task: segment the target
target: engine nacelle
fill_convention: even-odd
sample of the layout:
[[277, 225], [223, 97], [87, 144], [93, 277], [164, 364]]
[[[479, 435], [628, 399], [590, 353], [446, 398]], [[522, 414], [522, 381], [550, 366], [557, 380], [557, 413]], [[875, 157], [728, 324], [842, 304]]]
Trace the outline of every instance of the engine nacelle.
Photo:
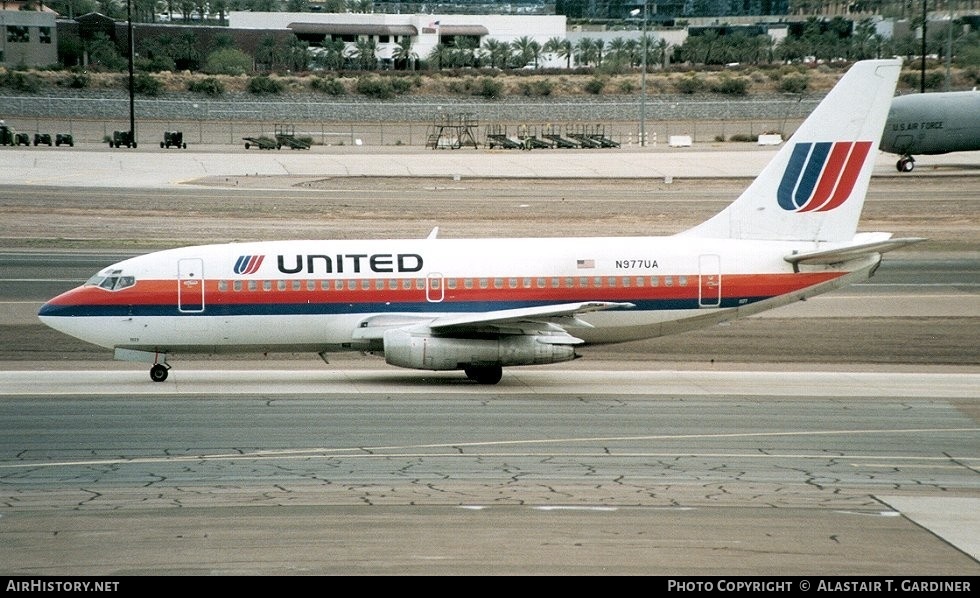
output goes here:
[[393, 329], [385, 332], [383, 337], [385, 359], [388, 364], [405, 368], [431, 370], [456, 370], [473, 365], [490, 365], [511, 366], [558, 363], [574, 359], [576, 355], [572, 346], [546, 342], [537, 337], [516, 335], [489, 339], [476, 339], [437, 337], [424, 334], [413, 334], [401, 329]]

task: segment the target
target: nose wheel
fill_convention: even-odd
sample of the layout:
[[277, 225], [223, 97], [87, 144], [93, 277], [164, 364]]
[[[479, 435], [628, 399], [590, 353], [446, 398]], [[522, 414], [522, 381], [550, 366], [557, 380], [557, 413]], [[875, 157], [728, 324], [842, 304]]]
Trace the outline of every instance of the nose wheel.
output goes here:
[[900, 172], [910, 172], [914, 169], [915, 163], [914, 159], [910, 156], [905, 156], [897, 161], [896, 165], [896, 169]]
[[162, 364], [154, 364], [150, 370], [150, 377], [152, 381], [157, 382], [163, 382], [167, 379], [169, 371], [169, 366]]

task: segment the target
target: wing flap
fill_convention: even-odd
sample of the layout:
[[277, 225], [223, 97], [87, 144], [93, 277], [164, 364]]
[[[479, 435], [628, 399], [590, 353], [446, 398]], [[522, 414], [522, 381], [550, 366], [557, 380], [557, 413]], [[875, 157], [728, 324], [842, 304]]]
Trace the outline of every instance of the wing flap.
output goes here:
[[591, 326], [576, 317], [581, 314], [612, 309], [625, 309], [636, 307], [633, 303], [619, 302], [593, 301], [520, 308], [442, 317], [437, 318], [428, 325], [433, 330], [445, 330], [457, 328], [471, 328], [512, 324], [523, 322], [532, 322], [545, 324]]

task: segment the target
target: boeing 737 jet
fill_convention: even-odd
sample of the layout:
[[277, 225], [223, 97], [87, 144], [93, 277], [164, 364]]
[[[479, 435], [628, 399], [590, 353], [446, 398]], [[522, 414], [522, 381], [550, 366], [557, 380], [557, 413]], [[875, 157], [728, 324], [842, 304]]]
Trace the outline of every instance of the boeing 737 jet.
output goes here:
[[980, 150], [980, 90], [917, 94], [897, 97], [893, 100], [880, 145], [881, 150], [902, 156], [895, 165], [899, 172], [911, 172], [915, 165], [914, 154], [933, 155], [955, 152]]
[[857, 226], [902, 61], [896, 59], [856, 62], [748, 188], [726, 209], [694, 228], [666, 237], [481, 239], [440, 239], [433, 233], [427, 238], [392, 240], [301, 240], [192, 246], [152, 253], [107, 266], [83, 285], [49, 300], [38, 314], [47, 326], [113, 351], [116, 358], [149, 362], [151, 380], [166, 381], [173, 356], [186, 353], [273, 352], [362, 352], [382, 355], [388, 364], [420, 370], [460, 370], [477, 383], [496, 384], [504, 367], [563, 362], [577, 358], [576, 347], [656, 337], [705, 327], [805, 299], [872, 276], [884, 253], [922, 239], [892, 239], [889, 233], [857, 233]]

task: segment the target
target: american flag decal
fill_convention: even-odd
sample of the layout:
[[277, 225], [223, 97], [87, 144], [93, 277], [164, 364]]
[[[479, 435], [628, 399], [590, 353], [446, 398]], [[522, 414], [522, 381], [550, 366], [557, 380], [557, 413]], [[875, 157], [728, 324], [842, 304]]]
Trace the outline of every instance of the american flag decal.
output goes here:
[[595, 261], [591, 259], [577, 259], [577, 268], [582, 269], [588, 269], [595, 268]]

